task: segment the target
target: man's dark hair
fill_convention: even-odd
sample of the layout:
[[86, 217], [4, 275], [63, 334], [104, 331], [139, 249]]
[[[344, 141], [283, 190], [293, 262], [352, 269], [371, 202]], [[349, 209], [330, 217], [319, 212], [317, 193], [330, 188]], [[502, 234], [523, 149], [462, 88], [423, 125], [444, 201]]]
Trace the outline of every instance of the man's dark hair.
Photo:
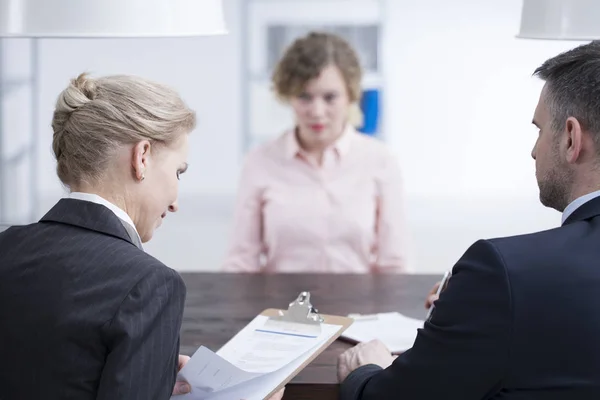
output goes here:
[[552, 117], [552, 127], [555, 132], [561, 132], [565, 126], [566, 119], [570, 117], [576, 118], [584, 129], [593, 133], [596, 146], [600, 150], [600, 41], [594, 41], [562, 53], [546, 61], [532, 74], [547, 82], [546, 100]]

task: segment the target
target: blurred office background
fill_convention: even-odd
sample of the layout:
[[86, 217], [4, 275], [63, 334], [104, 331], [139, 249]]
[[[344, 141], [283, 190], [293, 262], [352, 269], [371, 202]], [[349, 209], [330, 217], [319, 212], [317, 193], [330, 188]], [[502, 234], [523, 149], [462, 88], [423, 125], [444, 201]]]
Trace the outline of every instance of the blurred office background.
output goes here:
[[293, 122], [289, 111], [274, 100], [267, 81], [274, 61], [293, 38], [313, 28], [332, 29], [350, 39], [359, 51], [367, 70], [364, 87], [381, 98], [375, 132], [371, 123], [365, 130], [386, 142], [399, 157], [403, 173], [415, 273], [438, 273], [449, 268], [472, 242], [480, 238], [524, 233], [557, 226], [561, 215], [540, 205], [530, 152], [538, 133], [530, 123], [542, 83], [530, 75], [545, 59], [580, 43], [517, 39], [522, 1], [428, 0], [224, 0], [228, 36], [175, 39], [1, 39], [0, 69], [2, 104], [0, 111], [0, 224], [28, 223], [39, 219], [65, 192], [56, 176], [51, 149], [52, 134], [50, 126], [55, 98], [71, 79], [85, 70], [95, 75], [121, 73], [136, 74], [170, 84], [178, 90], [198, 113], [199, 124], [191, 139], [190, 168], [180, 183], [180, 212], [170, 215], [145, 249], [171, 267], [183, 271], [216, 271], [220, 266], [228, 242], [239, 171], [245, 153], [255, 145], [279, 133]]

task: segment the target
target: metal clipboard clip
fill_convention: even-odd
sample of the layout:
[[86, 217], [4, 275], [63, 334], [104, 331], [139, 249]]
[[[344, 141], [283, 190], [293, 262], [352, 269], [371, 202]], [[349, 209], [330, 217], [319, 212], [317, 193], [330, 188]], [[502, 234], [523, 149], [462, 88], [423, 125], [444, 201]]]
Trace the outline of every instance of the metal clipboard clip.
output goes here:
[[317, 310], [312, 306], [310, 300], [310, 292], [301, 292], [297, 299], [289, 304], [288, 310], [284, 311], [280, 310], [277, 316], [271, 316], [267, 322], [267, 325], [278, 325], [276, 326], [286, 325], [291, 326], [296, 325], [298, 329], [303, 331], [318, 332], [320, 333], [321, 329], [321, 324], [325, 319], [319, 315]]

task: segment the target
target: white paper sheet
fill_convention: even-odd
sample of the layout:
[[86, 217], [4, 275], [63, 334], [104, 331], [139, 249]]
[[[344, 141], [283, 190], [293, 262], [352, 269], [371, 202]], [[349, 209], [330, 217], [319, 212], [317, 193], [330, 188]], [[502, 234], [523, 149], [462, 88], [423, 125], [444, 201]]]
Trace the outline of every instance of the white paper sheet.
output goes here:
[[[197, 397], [188, 397], [191, 398], [206, 398], [213, 393], [249, 380], [262, 374], [252, 373], [241, 370], [226, 360], [220, 357], [206, 347], [202, 346], [195, 353], [178, 375], [192, 385], [192, 391]], [[181, 395], [176, 398], [184, 398]]]
[[376, 339], [381, 340], [388, 348], [393, 353], [399, 353], [407, 350], [412, 347], [416, 338], [418, 329], [423, 327], [424, 321], [408, 317], [396, 312], [368, 315], [350, 316], [354, 318], [354, 323], [340, 336], [356, 342], [367, 342]]
[[216, 353], [221, 357], [244, 371], [260, 373], [267, 373], [280, 369], [322, 341], [320, 335], [313, 330], [305, 328], [298, 324], [273, 324], [265, 325], [268, 318], [263, 316], [258, 316]]
[[180, 372], [179, 377], [189, 382], [192, 387], [192, 393], [171, 398], [175, 400], [234, 400], [238, 399], [253, 400], [262, 400], [284, 380], [305, 362], [311, 355], [334, 335], [342, 327], [337, 325], [321, 324], [321, 332], [317, 334], [303, 330], [301, 326], [289, 324], [265, 325], [269, 317], [258, 316], [216, 353], [204, 347], [199, 348], [186, 365]]

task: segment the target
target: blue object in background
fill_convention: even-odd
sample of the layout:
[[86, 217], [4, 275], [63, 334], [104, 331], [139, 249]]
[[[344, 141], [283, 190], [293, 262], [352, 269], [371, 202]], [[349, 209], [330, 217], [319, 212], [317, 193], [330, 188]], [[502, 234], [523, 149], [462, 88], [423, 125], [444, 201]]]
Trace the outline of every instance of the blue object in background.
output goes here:
[[360, 102], [360, 106], [363, 116], [363, 126], [357, 130], [368, 135], [376, 135], [378, 131], [379, 123], [380, 93], [380, 89], [368, 89], [363, 91]]

